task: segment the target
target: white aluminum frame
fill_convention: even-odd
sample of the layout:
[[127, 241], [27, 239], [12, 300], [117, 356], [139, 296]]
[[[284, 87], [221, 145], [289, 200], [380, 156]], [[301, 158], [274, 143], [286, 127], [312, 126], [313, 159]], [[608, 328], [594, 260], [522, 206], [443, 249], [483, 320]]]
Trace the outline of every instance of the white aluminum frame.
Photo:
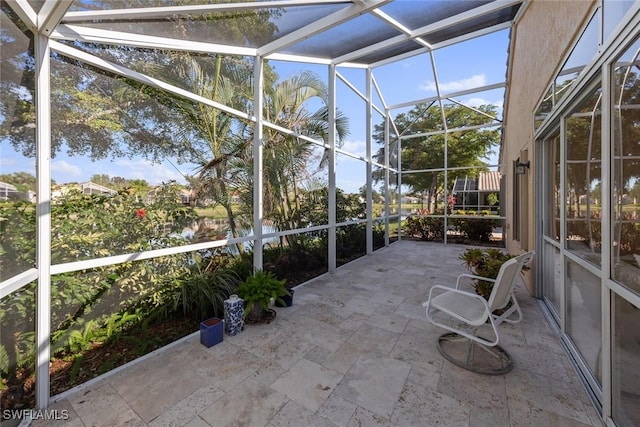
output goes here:
[[[423, 102], [419, 100], [393, 106], [387, 104], [373, 72], [376, 67], [428, 52], [436, 79], [434, 49], [509, 28], [510, 23], [501, 24], [467, 34], [432, 46], [420, 37], [453, 24], [521, 4], [524, 0], [499, 0], [433, 24], [414, 29], [406, 27], [378, 8], [394, 0], [275, 0], [271, 1], [96, 11], [68, 11], [74, 0], [46, 0], [37, 15], [26, 0], [6, 0], [17, 15], [36, 35], [37, 131], [37, 222], [36, 267], [0, 283], [0, 297], [5, 297], [38, 279], [36, 341], [38, 350], [36, 373], [36, 403], [38, 408], [46, 408], [50, 401], [49, 381], [51, 276], [58, 274], [109, 265], [253, 241], [255, 246], [261, 248], [263, 239], [322, 229], [329, 230], [328, 269], [330, 273], [336, 272], [336, 228], [343, 225], [366, 223], [367, 240], [366, 253], [373, 253], [373, 220], [383, 219], [385, 223], [385, 245], [389, 245], [389, 219], [396, 219], [400, 227], [402, 203], [401, 137], [396, 145], [398, 165], [390, 165], [390, 127], [399, 132], [391, 116], [393, 110]], [[60, 264], [51, 265], [51, 195], [50, 58], [52, 51], [103, 70], [217, 109], [239, 119], [254, 123], [254, 235], [250, 236]], [[329, 154], [329, 219], [327, 225], [263, 234], [263, 136], [265, 126], [327, 149]], [[129, 46], [142, 48], [254, 57], [254, 115], [237, 110], [162, 81], [94, 56], [60, 41], [76, 41]], [[344, 4], [344, 8], [263, 46], [252, 48], [191, 41], [92, 28], [81, 24], [95, 20], [112, 20], [160, 18], [164, 16], [253, 9], [319, 5]], [[327, 65], [330, 96], [328, 100], [330, 133], [328, 142], [318, 141], [264, 120], [263, 61], [271, 59]], [[288, 47], [359, 16], [368, 13], [399, 31], [401, 35], [336, 58], [329, 59], [287, 54], [281, 51]], [[336, 157], [339, 153], [366, 162], [367, 219], [336, 223]], [[366, 153], [364, 157], [336, 147], [336, 78], [341, 80], [366, 103]], [[413, 41], [422, 48], [371, 64], [359, 64], [356, 59], [380, 49], [397, 45], [409, 40]], [[373, 218], [372, 205], [373, 180], [372, 175], [374, 165], [384, 169], [384, 191], [386, 203], [383, 217]], [[383, 164], [373, 160], [373, 109], [381, 114], [385, 123]], [[364, 69], [366, 73], [366, 94], [362, 93], [336, 70], [337, 66]], [[451, 93], [445, 98], [440, 90], [434, 100], [441, 105], [445, 99], [462, 104], [450, 98], [506, 86], [501, 83], [473, 90]], [[397, 214], [389, 215], [390, 172], [397, 174]], [[262, 269], [262, 251], [254, 251], [254, 269]], [[373, 99], [374, 89], [383, 106], [376, 106]]]
[[[640, 296], [611, 279], [611, 243], [613, 238], [611, 230], [612, 222], [610, 197], [612, 189], [612, 160], [611, 153], [613, 140], [612, 129], [612, 67], [614, 60], [638, 37], [640, 25], [640, 2], [635, 2], [627, 14], [627, 20], [618, 26], [616, 36], [608, 39], [597, 55], [585, 67], [582, 73], [574, 82], [571, 87], [536, 130], [534, 136], [537, 141], [541, 141], [556, 130], [559, 121], [561, 142], [565, 141], [566, 129], [564, 118], [582, 95], [592, 90], [594, 81], [599, 82], [603, 93], [601, 110], [602, 114], [601, 153], [602, 168], [601, 189], [606, 197], [602, 197], [601, 262], [599, 268], [570, 253], [565, 246], [566, 238], [566, 209], [560, 209], [560, 241], [558, 247], [562, 261], [562, 278], [566, 276], [564, 259], [569, 259], [599, 277], [601, 284], [601, 328], [602, 332], [601, 345], [601, 390], [593, 390], [594, 395], [600, 401], [603, 420], [608, 427], [612, 427], [616, 425], [612, 417], [612, 366], [611, 353], [613, 344], [611, 335], [614, 314], [611, 309], [613, 297], [618, 296], [640, 308]], [[560, 334], [566, 338], [566, 298], [564, 290], [561, 293]], [[577, 356], [573, 359], [587, 390], [591, 386], [584, 373], [586, 366]], [[565, 205], [566, 171], [561, 167], [560, 199]], [[567, 165], [565, 149], [561, 145], [560, 154], [560, 165]], [[575, 356], [576, 350], [568, 339], [563, 339], [564, 343]], [[544, 245], [544, 234], [539, 229], [538, 238], [538, 245]], [[542, 204], [537, 204], [537, 216], [545, 215]], [[540, 275], [544, 266], [540, 266], [538, 273]], [[542, 160], [540, 153], [537, 160]], [[599, 11], [603, 9], [598, 5]]]

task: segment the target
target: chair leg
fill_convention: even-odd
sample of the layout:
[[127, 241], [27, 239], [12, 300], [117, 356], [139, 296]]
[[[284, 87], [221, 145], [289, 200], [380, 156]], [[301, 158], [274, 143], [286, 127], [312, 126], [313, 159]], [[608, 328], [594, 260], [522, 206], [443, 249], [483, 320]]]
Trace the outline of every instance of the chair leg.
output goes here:
[[464, 369], [474, 372], [487, 375], [500, 375], [505, 374], [512, 370], [513, 366], [513, 360], [506, 351], [499, 346], [487, 346], [456, 333], [446, 333], [439, 337], [437, 346], [440, 353], [443, 357], [455, 365]]

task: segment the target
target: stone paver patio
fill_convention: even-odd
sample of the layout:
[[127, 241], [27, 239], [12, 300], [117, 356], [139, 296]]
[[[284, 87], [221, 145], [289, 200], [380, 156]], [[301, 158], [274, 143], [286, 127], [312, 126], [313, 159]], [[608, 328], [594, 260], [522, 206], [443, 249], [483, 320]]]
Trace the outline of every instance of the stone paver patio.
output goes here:
[[422, 305], [432, 284], [453, 284], [456, 276], [466, 270], [457, 256], [467, 247], [404, 240], [339, 268], [336, 274], [321, 276], [296, 289], [293, 307], [277, 309], [277, 318], [270, 324], [248, 325], [244, 331], [208, 349], [200, 344], [196, 333], [116, 372], [57, 397], [51, 409], [67, 409], [71, 417], [54, 425], [77, 426], [303, 426], [307, 427], [366, 426], [603, 426], [569, 361], [535, 301], [521, 286], [516, 292], [525, 315], [520, 325], [501, 324], [501, 344], [515, 359], [515, 368], [504, 376], [485, 376], [465, 371], [445, 361], [436, 348], [436, 339], [443, 332], [427, 322]]

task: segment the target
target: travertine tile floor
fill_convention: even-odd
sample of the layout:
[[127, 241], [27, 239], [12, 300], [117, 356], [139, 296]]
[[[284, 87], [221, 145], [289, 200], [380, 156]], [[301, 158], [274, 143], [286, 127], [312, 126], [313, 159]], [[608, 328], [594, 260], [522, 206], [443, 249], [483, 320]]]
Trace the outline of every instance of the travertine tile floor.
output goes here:
[[520, 287], [517, 292], [525, 317], [519, 325], [502, 325], [503, 346], [515, 358], [515, 368], [504, 376], [485, 376], [465, 371], [445, 361], [436, 349], [436, 338], [443, 332], [427, 322], [422, 305], [432, 284], [452, 284], [464, 267], [457, 256], [467, 247], [423, 242], [401, 241], [340, 268], [335, 274], [320, 277], [296, 289], [293, 307], [277, 309], [277, 318], [271, 324], [248, 325], [244, 331], [207, 350], [196, 333], [134, 364], [57, 399], [51, 408], [70, 410], [70, 419], [56, 425], [75, 426], [302, 426], [306, 427], [365, 426], [603, 426], [568, 360], [534, 300]]

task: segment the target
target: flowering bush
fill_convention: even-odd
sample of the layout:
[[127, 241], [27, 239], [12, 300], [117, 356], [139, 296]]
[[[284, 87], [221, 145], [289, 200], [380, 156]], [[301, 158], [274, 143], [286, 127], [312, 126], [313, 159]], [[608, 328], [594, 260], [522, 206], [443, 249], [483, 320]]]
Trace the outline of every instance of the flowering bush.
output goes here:
[[436, 217], [411, 216], [407, 218], [405, 227], [403, 231], [408, 235], [413, 237], [417, 237], [423, 240], [438, 240], [442, 238], [444, 234], [444, 218]]
[[[146, 205], [142, 196], [123, 191], [112, 196], [88, 195], [75, 189], [51, 202], [51, 264], [57, 264], [182, 245], [188, 241], [180, 233], [197, 218], [195, 211], [181, 203], [177, 185], [168, 184], [161, 187]], [[75, 344], [82, 336], [89, 337], [98, 329], [108, 324], [112, 333], [115, 319], [132, 318], [123, 314], [129, 311], [137, 313], [167, 303], [163, 299], [167, 287], [176, 286], [178, 279], [188, 274], [190, 262], [187, 253], [136, 261], [131, 261], [53, 276], [51, 280], [51, 324], [53, 353], [69, 348], [84, 348]], [[17, 291], [0, 301], [0, 321], [11, 328], [11, 332], [0, 334], [0, 370], [4, 382], [16, 372], [17, 368], [26, 364], [32, 366], [34, 354], [35, 283]], [[36, 232], [35, 204], [26, 202], [3, 202], [0, 220], [0, 267], [4, 273], [8, 267], [12, 274], [34, 267]]]

